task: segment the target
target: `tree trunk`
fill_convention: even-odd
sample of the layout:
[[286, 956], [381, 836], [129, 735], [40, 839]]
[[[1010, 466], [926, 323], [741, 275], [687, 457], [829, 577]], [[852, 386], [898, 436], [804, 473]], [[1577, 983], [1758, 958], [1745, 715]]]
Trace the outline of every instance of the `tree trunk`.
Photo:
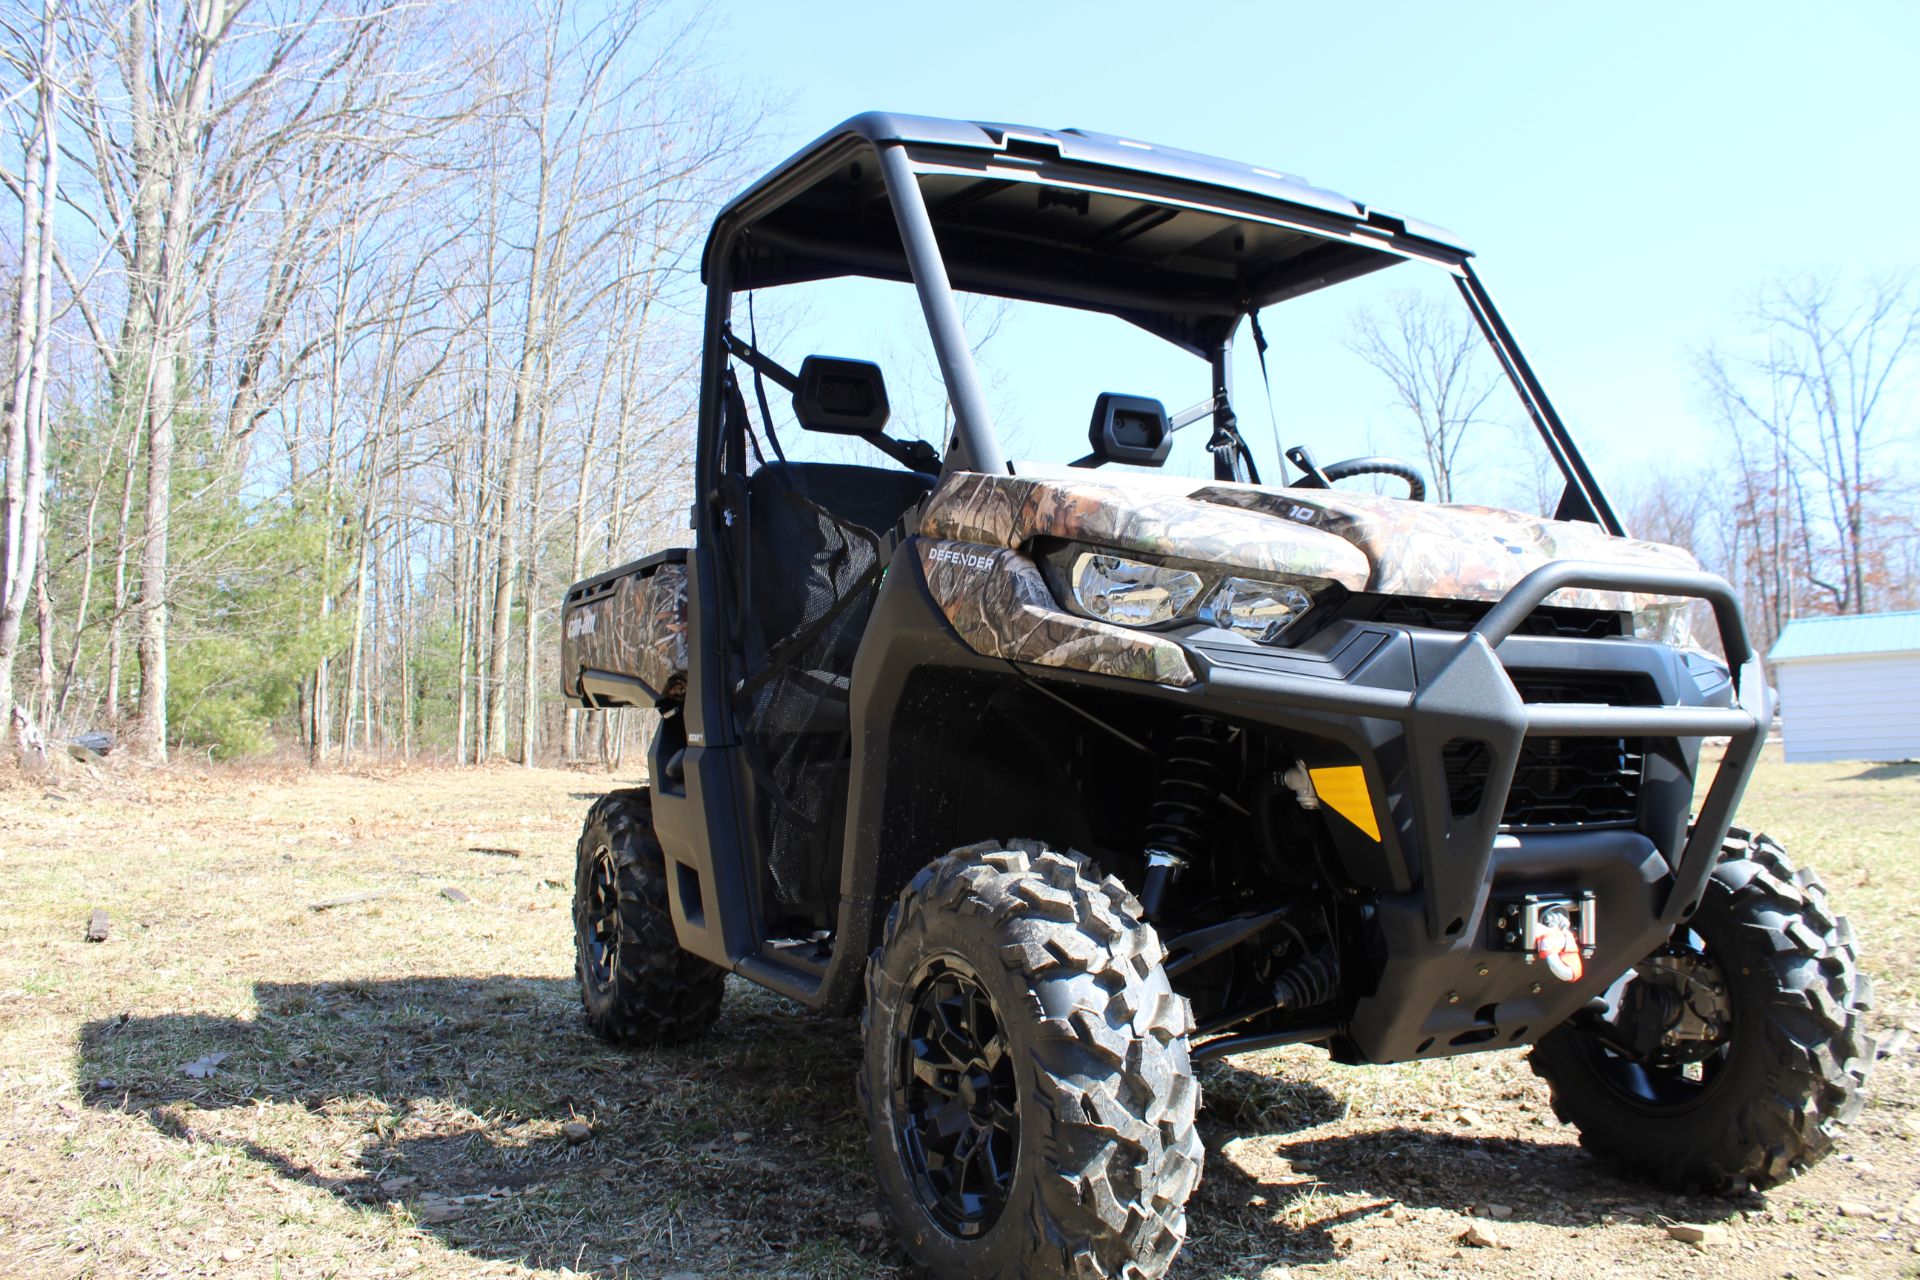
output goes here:
[[547, 413], [544, 402], [537, 412], [532, 459], [533, 463], [528, 506], [526, 553], [524, 557], [523, 599], [524, 627], [521, 745], [520, 764], [531, 768], [535, 762], [539, 736], [538, 651], [538, 578], [540, 523], [543, 492], [543, 466]]
[[129, 602], [128, 565], [133, 546], [132, 525], [133, 500], [138, 480], [143, 432], [137, 421], [126, 424], [129, 435], [116, 537], [113, 608], [108, 645], [108, 671], [106, 681], [106, 712], [109, 723], [118, 725], [121, 715], [121, 689], [123, 680], [125, 628]]
[[14, 376], [5, 407], [6, 478], [3, 497], [5, 549], [0, 565], [0, 717], [0, 739], [13, 733], [14, 666], [27, 598], [37, 582], [44, 600], [44, 542], [43, 509], [47, 423], [46, 387], [50, 339], [54, 201], [58, 185], [58, 107], [51, 65], [54, 47], [53, 12], [50, 0], [42, 8], [35, 125], [26, 146], [22, 217], [21, 272], [13, 329]]
[[453, 550], [453, 596], [456, 614], [457, 677], [455, 691], [455, 761], [466, 763], [469, 729], [469, 694], [472, 672], [469, 649], [474, 615], [474, 601], [469, 582], [471, 551], [470, 511], [468, 501], [469, 487], [461, 483], [464, 450], [456, 446], [448, 475], [454, 501], [454, 515], [450, 531]]
[[[202, 0], [192, 16], [190, 71], [184, 91], [171, 100], [163, 122], [156, 121], [151, 87], [135, 96], [136, 238], [148, 230], [157, 242], [155, 277], [142, 282], [152, 292], [152, 357], [148, 369], [148, 484], [141, 566], [140, 628], [138, 654], [142, 677], [139, 715], [132, 735], [136, 751], [151, 761], [164, 762], [168, 748], [168, 554], [171, 531], [171, 483], [176, 425], [178, 361], [182, 358], [183, 306], [189, 272], [198, 161], [219, 51], [232, 20], [226, 0]], [[129, 19], [143, 33], [129, 40], [133, 59], [146, 60], [145, 18]], [[143, 139], [149, 158], [142, 164]], [[144, 229], [140, 206], [147, 204]]]

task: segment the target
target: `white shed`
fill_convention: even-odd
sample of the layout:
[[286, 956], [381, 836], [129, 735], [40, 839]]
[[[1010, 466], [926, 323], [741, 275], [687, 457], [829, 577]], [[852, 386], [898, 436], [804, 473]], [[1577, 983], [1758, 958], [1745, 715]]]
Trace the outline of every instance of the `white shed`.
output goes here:
[[1920, 611], [1864, 615], [1808, 617], [1790, 621], [1769, 654], [1779, 695], [1787, 762], [1852, 760], [1885, 762], [1920, 759]]

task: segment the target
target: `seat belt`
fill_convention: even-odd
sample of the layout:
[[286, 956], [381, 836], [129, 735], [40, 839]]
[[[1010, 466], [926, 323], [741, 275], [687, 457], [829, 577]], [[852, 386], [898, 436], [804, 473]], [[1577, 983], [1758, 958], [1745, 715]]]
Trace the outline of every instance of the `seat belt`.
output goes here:
[[[1269, 412], [1270, 425], [1277, 459], [1283, 459], [1287, 456], [1279, 434], [1266, 354], [1269, 346], [1260, 323], [1258, 309], [1248, 312]], [[1283, 466], [1279, 478], [1284, 482], [1285, 474]]]
[[[746, 644], [751, 633], [747, 625], [749, 594], [751, 544], [748, 529], [749, 507], [746, 473], [746, 443], [751, 431], [744, 399], [733, 371], [729, 367], [724, 376], [724, 400], [727, 467], [715, 494], [720, 510], [726, 560], [730, 569], [733, 587], [729, 621], [730, 638], [736, 649]], [[759, 456], [757, 441], [753, 451]]]
[[[751, 364], [756, 395], [768, 441], [780, 461], [784, 463], [786, 458], [777, 437], [760, 365], [757, 361]], [[754, 312], [754, 293], [749, 289], [747, 301], [749, 324], [749, 345], [758, 352], [757, 327]]]

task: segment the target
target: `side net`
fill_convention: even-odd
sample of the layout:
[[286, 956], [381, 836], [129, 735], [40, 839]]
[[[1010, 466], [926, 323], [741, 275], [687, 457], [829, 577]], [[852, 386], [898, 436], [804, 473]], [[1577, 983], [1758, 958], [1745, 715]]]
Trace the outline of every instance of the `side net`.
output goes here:
[[766, 806], [771, 842], [769, 866], [777, 902], [788, 908], [817, 903], [827, 894], [826, 886], [811, 883], [825, 859], [850, 738], [850, 672], [878, 587], [881, 565], [879, 540], [868, 530], [841, 519], [784, 486], [756, 483], [752, 503], [750, 576], [757, 643], [749, 644], [750, 670], [740, 689], [744, 748]]

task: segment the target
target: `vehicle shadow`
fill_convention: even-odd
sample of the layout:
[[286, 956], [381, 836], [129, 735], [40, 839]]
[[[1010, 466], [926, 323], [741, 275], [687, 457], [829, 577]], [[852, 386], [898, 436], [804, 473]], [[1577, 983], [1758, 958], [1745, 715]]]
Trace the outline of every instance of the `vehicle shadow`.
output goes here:
[[[1260, 1265], [1323, 1262], [1346, 1256], [1356, 1224], [1423, 1210], [1486, 1214], [1496, 1204], [1503, 1220], [1571, 1228], [1589, 1227], [1606, 1219], [1719, 1222], [1755, 1205], [1751, 1198], [1688, 1197], [1658, 1190], [1596, 1159], [1576, 1144], [1394, 1125], [1361, 1131], [1332, 1131], [1344, 1117], [1344, 1103], [1319, 1086], [1220, 1062], [1204, 1078], [1208, 1101], [1201, 1125], [1208, 1149], [1207, 1171], [1189, 1215], [1194, 1236], [1182, 1263], [1205, 1265], [1193, 1274], [1259, 1271]], [[1444, 1227], [1453, 1236], [1466, 1228], [1464, 1215]]]
[[[680, 1048], [640, 1051], [607, 1047], [586, 1032], [570, 980], [503, 975], [256, 985], [253, 1017], [178, 1014], [98, 1020], [83, 1027], [77, 1072], [90, 1107], [137, 1116], [180, 1144], [224, 1144], [295, 1180], [377, 1213], [405, 1212], [448, 1245], [483, 1259], [628, 1276], [703, 1267], [794, 1274], [893, 1275], [902, 1258], [871, 1214], [877, 1205], [854, 1088], [860, 1032], [854, 1020], [817, 1016], [741, 983], [730, 986], [726, 1011], [708, 1038]], [[1568, 1199], [1626, 1210], [1655, 1202], [1643, 1187], [1614, 1180], [1576, 1148], [1392, 1129], [1328, 1136], [1344, 1105], [1319, 1084], [1217, 1063], [1203, 1072], [1207, 1168], [1191, 1216], [1195, 1240], [1172, 1274], [1197, 1277], [1250, 1254], [1301, 1262], [1339, 1257], [1334, 1228], [1399, 1203], [1457, 1209], [1470, 1202], [1505, 1202], [1518, 1217], [1552, 1221]], [[1275, 1215], [1306, 1186], [1368, 1202], [1329, 1219]], [[1241, 1160], [1231, 1146], [1247, 1138], [1291, 1162]]]
[[90, 1107], [138, 1116], [179, 1143], [226, 1145], [295, 1180], [382, 1214], [403, 1211], [450, 1246], [489, 1260], [635, 1276], [733, 1258], [753, 1267], [815, 1268], [888, 1274], [892, 1244], [861, 1217], [876, 1206], [852, 1084], [858, 1049], [857, 1022], [814, 1015], [739, 983], [728, 990], [728, 1008], [708, 1039], [676, 1049], [629, 1051], [604, 1045], [585, 1031], [573, 982], [546, 978], [493, 976], [257, 984], [252, 1018], [185, 1014], [98, 1020], [82, 1028], [77, 1077]]

